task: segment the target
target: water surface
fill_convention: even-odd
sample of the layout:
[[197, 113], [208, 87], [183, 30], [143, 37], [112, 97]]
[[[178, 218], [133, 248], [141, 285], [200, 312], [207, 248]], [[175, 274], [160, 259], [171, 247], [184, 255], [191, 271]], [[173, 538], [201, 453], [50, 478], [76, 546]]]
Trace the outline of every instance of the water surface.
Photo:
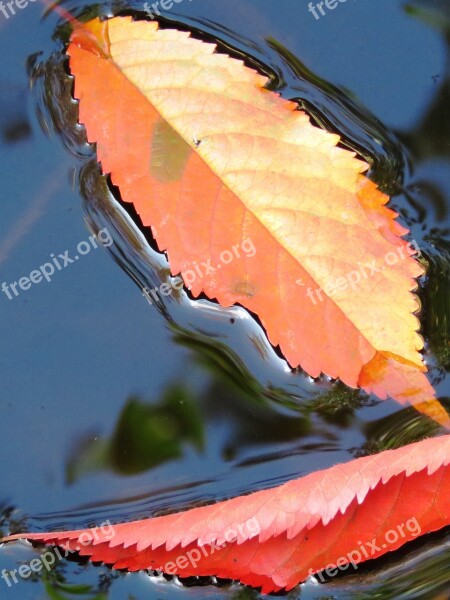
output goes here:
[[[45, 93], [57, 98], [58, 87], [50, 69], [59, 65], [60, 38], [57, 15], [44, 17], [41, 5], [36, 2], [6, 20], [0, 13], [0, 131], [2, 198], [0, 229], [0, 281], [14, 282], [56, 255], [90, 238], [92, 228], [107, 227], [114, 242], [107, 248], [95, 248], [75, 263], [12, 300], [0, 293], [2, 428], [0, 460], [2, 529], [82, 528], [109, 519], [114, 522], [136, 519], [273, 486], [339, 462], [442, 433], [413, 410], [354, 391], [324, 378], [317, 382], [288, 368], [267, 342], [258, 324], [239, 308], [224, 310], [208, 302], [193, 302], [184, 294], [150, 307], [139, 286], [154, 287], [168, 275], [164, 257], [155, 252], [148, 232], [140, 234], [131, 218], [102, 183], [90, 149], [81, 145], [82, 133], [72, 137], [55, 132], [61, 115], [45, 106]], [[346, 144], [373, 162], [371, 176], [393, 197], [391, 202], [429, 262], [429, 271], [421, 284], [422, 320], [430, 378], [442, 403], [449, 408], [450, 247], [449, 240], [450, 176], [449, 71], [450, 16], [446, 2], [389, 0], [347, 2], [317, 21], [302, 0], [185, 0], [163, 15], [176, 26], [195, 28], [206, 39], [214, 39], [271, 75], [271, 86], [308, 109], [316, 122], [342, 134]], [[450, 590], [448, 570], [450, 536], [444, 531], [417, 541], [404, 549], [323, 584], [310, 581], [289, 593], [289, 598], [438, 598]], [[47, 575], [9, 587], [0, 579], [1, 597], [26, 599], [79, 597], [89, 599], [258, 599], [258, 593], [235, 584], [186, 586], [141, 574], [126, 574], [68, 559]], [[24, 543], [0, 547], [0, 569], [12, 569], [41, 553]], [[94, 9], [110, 15], [125, 10], [142, 11], [142, 2], [116, 2]], [[67, 2], [63, 6], [78, 14], [90, 4]]]

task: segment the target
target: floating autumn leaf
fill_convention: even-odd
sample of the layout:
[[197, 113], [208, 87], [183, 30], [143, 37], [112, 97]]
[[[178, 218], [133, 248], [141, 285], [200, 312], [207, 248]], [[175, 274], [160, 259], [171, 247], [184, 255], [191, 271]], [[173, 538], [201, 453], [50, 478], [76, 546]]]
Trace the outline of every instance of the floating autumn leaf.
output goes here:
[[[272, 344], [279, 347], [291, 366], [300, 366], [314, 378], [324, 373], [375, 395], [410, 403], [447, 427], [450, 420], [435, 396], [419, 352], [423, 346], [417, 317], [418, 303], [413, 291], [423, 270], [414, 257], [415, 250], [401, 237], [408, 232], [395, 221], [397, 214], [385, 206], [388, 200], [364, 174], [369, 166], [338, 145], [340, 137], [315, 127], [297, 105], [264, 88], [269, 80], [233, 58], [216, 52], [216, 45], [193, 39], [188, 32], [159, 28], [157, 23], [118, 17], [102, 22], [96, 19], [74, 29], [68, 50], [71, 71], [75, 78], [75, 97], [80, 100], [79, 119], [86, 127], [89, 141], [95, 143], [103, 171], [120, 190], [123, 200], [133, 204], [145, 225], [151, 228], [160, 250], [167, 253], [173, 275], [180, 273], [194, 298], [203, 293], [226, 307], [238, 303], [258, 315]], [[245, 243], [254, 253], [243, 252]]]
[[261, 589], [265, 593], [292, 588], [312, 574], [327, 569], [330, 576], [368, 559], [373, 559], [398, 548], [420, 535], [437, 530], [450, 524], [450, 434], [337, 465], [276, 487], [214, 504], [166, 516], [116, 525], [106, 524], [96, 528], [66, 532], [19, 534], [8, 537], [1, 541], [25, 539], [61, 547], [121, 569], [132, 571], [151, 569], [181, 576], [215, 576], [234, 579]]

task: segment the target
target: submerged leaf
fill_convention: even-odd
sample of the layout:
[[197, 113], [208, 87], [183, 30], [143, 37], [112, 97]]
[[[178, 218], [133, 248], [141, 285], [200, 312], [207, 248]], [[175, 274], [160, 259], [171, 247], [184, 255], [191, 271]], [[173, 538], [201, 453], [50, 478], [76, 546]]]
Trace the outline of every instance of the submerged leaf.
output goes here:
[[273, 488], [187, 511], [140, 521], [67, 532], [17, 534], [1, 540], [8, 541], [23, 538], [76, 551], [83, 556], [131, 571], [150, 569], [181, 576], [216, 576], [234, 579], [269, 592], [292, 588], [312, 574], [326, 569], [332, 574], [397, 549], [422, 534], [437, 530], [450, 524], [450, 435], [420, 442], [334, 466]]

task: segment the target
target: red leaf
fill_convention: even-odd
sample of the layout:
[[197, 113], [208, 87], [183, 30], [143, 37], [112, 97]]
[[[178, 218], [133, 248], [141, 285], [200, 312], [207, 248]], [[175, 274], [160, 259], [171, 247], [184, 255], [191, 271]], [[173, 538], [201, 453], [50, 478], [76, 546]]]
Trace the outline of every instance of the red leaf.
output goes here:
[[396, 549], [419, 535], [440, 529], [450, 523], [450, 505], [448, 501], [450, 490], [450, 434], [345, 463], [272, 488], [211, 505], [156, 518], [77, 531], [12, 535], [2, 541], [9, 541], [21, 538], [62, 547], [121, 569], [136, 571], [142, 569], [160, 570], [181, 576], [208, 575], [234, 579], [269, 592], [292, 588], [312, 573], [351, 563], [356, 564]]

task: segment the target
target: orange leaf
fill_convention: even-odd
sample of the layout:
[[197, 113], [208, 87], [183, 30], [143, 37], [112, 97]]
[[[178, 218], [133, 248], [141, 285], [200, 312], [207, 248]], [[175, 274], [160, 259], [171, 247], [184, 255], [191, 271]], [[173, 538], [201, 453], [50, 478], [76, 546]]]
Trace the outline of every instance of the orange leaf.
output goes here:
[[336, 564], [341, 570], [397, 549], [419, 535], [434, 531], [450, 524], [450, 435], [448, 435], [344, 463], [267, 490], [175, 514], [139, 521], [75, 531], [47, 533], [19, 534], [4, 538], [4, 542], [22, 538], [61, 547], [121, 569], [131, 570], [152, 569], [182, 576], [207, 575], [235, 579], [268, 592], [290, 589], [312, 574], [327, 568], [330, 574], [336, 574]]
[[[79, 119], [87, 128], [89, 141], [95, 143], [104, 174], [109, 172], [124, 201], [133, 203], [145, 226], [150, 226], [160, 249], [167, 252], [173, 275], [181, 273], [194, 298], [203, 292], [225, 307], [238, 303], [258, 314], [272, 344], [278, 346], [291, 365], [300, 366], [314, 378], [324, 373], [351, 386], [401, 401], [407, 400], [443, 424], [450, 424], [448, 414], [434, 397], [419, 351], [423, 348], [417, 316], [418, 301], [412, 293], [423, 270], [413, 257], [414, 251], [401, 236], [408, 232], [395, 221], [397, 214], [384, 206], [388, 200], [362, 173], [369, 167], [351, 152], [337, 146], [341, 138], [313, 126], [297, 105], [264, 88], [269, 80], [237, 60], [215, 52], [215, 45], [192, 39], [188, 33], [158, 27], [157, 23], [117, 17], [101, 23], [97, 19], [74, 31], [68, 52], [75, 81], [75, 97], [80, 100]], [[255, 256], [243, 252], [243, 242], [255, 249]]]

